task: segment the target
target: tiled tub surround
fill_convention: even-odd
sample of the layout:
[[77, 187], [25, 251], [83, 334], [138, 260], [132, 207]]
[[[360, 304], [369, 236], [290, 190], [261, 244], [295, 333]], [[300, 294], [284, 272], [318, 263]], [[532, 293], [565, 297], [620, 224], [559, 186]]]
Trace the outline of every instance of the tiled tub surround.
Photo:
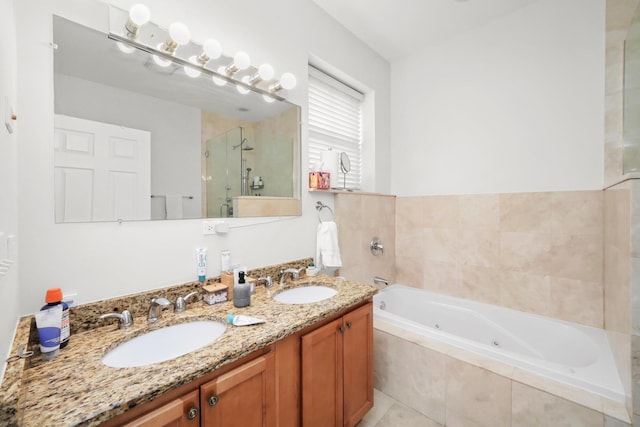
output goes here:
[[[290, 286], [320, 281], [339, 290], [336, 297], [315, 304], [285, 305], [273, 301], [272, 296], [280, 289], [277, 283], [270, 291], [263, 286], [257, 287], [250, 307], [236, 309], [231, 302], [209, 305], [201, 301], [190, 304], [184, 313], [164, 312], [163, 318], [151, 327], [156, 328], [193, 319], [211, 319], [224, 320], [229, 313], [242, 314], [266, 319], [267, 323], [250, 327], [229, 327], [221, 337], [211, 345], [175, 359], [143, 367], [122, 369], [108, 368], [101, 363], [101, 356], [115, 344], [149, 330], [149, 325], [146, 319], [149, 296], [168, 296], [167, 289], [134, 296], [133, 300], [140, 298], [141, 304], [134, 314], [134, 325], [126, 330], [119, 330], [115, 324], [104, 325], [87, 322], [86, 329], [73, 335], [69, 344], [53, 362], [39, 362], [39, 351], [32, 360], [20, 360], [8, 365], [0, 393], [0, 425], [57, 425], [64, 426], [81, 425], [94, 426], [123, 412], [127, 407], [144, 403], [163, 393], [172, 390], [222, 366], [226, 365], [325, 318], [372, 297], [376, 290], [373, 286], [359, 284], [342, 279], [321, 276], [303, 278]], [[11, 354], [17, 352], [18, 345], [28, 342], [33, 319], [27, 317], [20, 319]], [[114, 301], [107, 301], [99, 308], [93, 308], [96, 317], [115, 308]], [[118, 310], [137, 306], [123, 298], [118, 300]]]
[[[626, 412], [618, 413], [616, 409], [593, 410], [590, 406], [604, 406], [606, 402], [588, 399], [580, 404], [573, 402], [577, 397], [570, 390], [558, 388], [552, 392], [542, 391], [546, 385], [544, 379], [528, 376], [524, 372], [491, 360], [481, 358], [473, 353], [427, 340], [405, 331], [395, 330], [374, 320], [374, 343], [376, 350], [374, 358], [374, 382], [377, 389], [437, 422], [441, 425], [453, 426], [520, 427], [562, 426], [599, 427], [622, 427], [630, 425], [624, 419]], [[617, 414], [606, 416], [603, 411]]]
[[[613, 420], [629, 421], [624, 402], [624, 395], [606, 338], [603, 331], [576, 324], [546, 324], [557, 321], [525, 313], [507, 311], [503, 308], [448, 297], [407, 287], [393, 286], [383, 290], [374, 297], [375, 377], [376, 388], [438, 422], [447, 425], [510, 425], [513, 415], [513, 425], [563, 425], [558, 418], [546, 418], [548, 422], [532, 422], [549, 415], [539, 408], [526, 407], [526, 416], [520, 413], [522, 402], [511, 402], [510, 390], [527, 390], [543, 401], [537, 402], [561, 413], [568, 407], [581, 408], [577, 419], [571, 410], [563, 419], [575, 425], [601, 425], [606, 416]], [[547, 340], [544, 328], [552, 329], [548, 333], [558, 332], [557, 338], [570, 346], [583, 340], [590, 351], [566, 348]], [[498, 341], [503, 349], [495, 349], [487, 344]], [[588, 414], [589, 424], [580, 424], [583, 414]], [[438, 323], [438, 329], [430, 327], [432, 323]], [[378, 308], [385, 301], [385, 311]], [[473, 387], [466, 389], [467, 382]], [[466, 317], [470, 324], [464, 323]]]
[[596, 327], [603, 328], [603, 191], [572, 191], [563, 192], [403, 197], [398, 197], [396, 205], [396, 282], [466, 299], [470, 299]]

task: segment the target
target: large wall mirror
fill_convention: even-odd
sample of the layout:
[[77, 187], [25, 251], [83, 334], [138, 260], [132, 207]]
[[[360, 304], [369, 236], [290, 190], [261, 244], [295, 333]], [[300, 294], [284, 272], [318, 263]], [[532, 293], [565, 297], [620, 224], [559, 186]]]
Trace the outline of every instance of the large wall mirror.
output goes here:
[[54, 50], [55, 132], [55, 222], [74, 222], [300, 215], [300, 107], [283, 100], [265, 102], [263, 94], [251, 91], [241, 95], [234, 85], [216, 86], [210, 76], [189, 77], [178, 63], [163, 67], [156, 64], [148, 53], [132, 49], [125, 49], [105, 34], [54, 15], [53, 20]]

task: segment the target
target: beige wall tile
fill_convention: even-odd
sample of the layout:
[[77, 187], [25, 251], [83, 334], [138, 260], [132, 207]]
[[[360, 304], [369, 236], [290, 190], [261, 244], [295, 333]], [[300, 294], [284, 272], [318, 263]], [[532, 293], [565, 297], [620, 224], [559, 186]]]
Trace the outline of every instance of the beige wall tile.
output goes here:
[[525, 385], [513, 381], [512, 390], [512, 402], [513, 406], [512, 421], [512, 427], [560, 426], [575, 427], [601, 427], [605, 424], [603, 414]]
[[500, 227], [502, 232], [531, 232], [546, 233], [550, 232], [551, 218], [551, 193], [516, 193], [512, 194], [500, 194], [500, 210], [501, 220]]
[[424, 250], [424, 259], [426, 260], [446, 262], [458, 262], [459, 258], [459, 241], [457, 229], [431, 228], [425, 228], [423, 236]]
[[517, 271], [538, 274], [550, 274], [551, 270], [551, 236], [547, 233], [521, 232], [501, 232], [500, 237], [500, 256], [502, 268], [509, 271]]
[[410, 257], [423, 259], [425, 252], [425, 230], [420, 228], [408, 229], [398, 228], [396, 231], [396, 240], [395, 245], [397, 249], [396, 258], [399, 259], [403, 257]]
[[606, 45], [607, 47], [619, 45], [623, 43], [627, 35], [628, 29], [633, 15], [638, 5], [638, 0], [606, 0]]
[[459, 226], [462, 231], [467, 229], [488, 231], [489, 230], [498, 230], [500, 225], [500, 194], [488, 194], [486, 195], [467, 195], [459, 196]]
[[602, 235], [603, 231], [603, 191], [573, 191], [571, 192], [556, 192], [551, 194], [551, 234], [557, 234], [588, 235]]
[[629, 397], [632, 395], [632, 339], [633, 335], [611, 331], [606, 331], [606, 335], [611, 348], [621, 382], [627, 398], [626, 407], [628, 415], [629, 414], [633, 413], [632, 402]]
[[608, 46], [605, 51], [606, 58], [605, 77], [605, 92], [607, 95], [623, 91], [623, 79], [624, 69], [623, 65], [624, 61], [624, 46], [621, 44], [617, 44]]
[[459, 212], [458, 196], [428, 196], [423, 199], [423, 223], [425, 227], [432, 228], [447, 228], [458, 229]]
[[424, 284], [423, 282], [424, 274], [424, 261], [422, 257], [418, 258], [409, 256], [396, 257], [396, 269], [395, 274], [396, 278], [395, 280], [399, 283], [418, 288], [423, 288]]
[[470, 427], [475, 426], [498, 427], [511, 425], [511, 380], [481, 368], [447, 357], [446, 364], [447, 371], [446, 390], [446, 426], [451, 427]]
[[[605, 144], [610, 143], [615, 143], [616, 145], [620, 145], [620, 140], [622, 135], [623, 101], [623, 91], [618, 91], [605, 96]], [[619, 175], [622, 171], [622, 169], [617, 171]]]
[[[396, 427], [400, 426], [409, 427], [442, 427], [442, 425], [430, 419], [416, 411], [400, 403], [394, 403], [381, 419], [374, 427]], [[366, 426], [361, 426], [358, 423], [358, 427], [364, 427]]]
[[395, 225], [395, 203], [393, 197], [389, 197], [369, 195], [362, 195], [362, 211], [361, 220], [363, 229], [370, 229], [379, 227], [383, 225]]
[[604, 427], [631, 427], [631, 425], [630, 424], [605, 415]]
[[335, 203], [334, 207], [335, 211], [336, 222], [346, 230], [361, 230], [363, 226], [362, 216], [364, 215], [362, 204], [363, 198], [361, 195], [353, 194], [336, 194], [334, 198]]
[[501, 305], [518, 310], [548, 316], [551, 297], [551, 277], [544, 275], [538, 275], [526, 273], [503, 271], [501, 275], [500, 299]]
[[[618, 135], [614, 137], [613, 141], [605, 143], [604, 147], [605, 167], [605, 185], [607, 186], [612, 185], [619, 180], [623, 169], [623, 157], [622, 138]], [[607, 133], [608, 129], [605, 129], [605, 133]]]
[[602, 284], [599, 282], [590, 282], [571, 279], [555, 278], [551, 278], [551, 290], [550, 297], [549, 314], [553, 317], [568, 321], [580, 323], [599, 328], [603, 328], [603, 295]]
[[500, 250], [499, 239], [500, 235], [498, 231], [470, 230], [467, 229], [459, 231], [459, 259], [462, 265], [497, 267], [500, 265]]
[[442, 424], [445, 420], [445, 355], [431, 350], [380, 331], [374, 329], [374, 345], [377, 350], [374, 354], [374, 383], [376, 388], [400, 402]]
[[459, 297], [494, 304], [500, 304], [501, 272], [499, 269], [488, 267], [462, 265], [460, 271]]
[[395, 210], [396, 216], [396, 222], [398, 227], [408, 229], [424, 227], [423, 214], [423, 197], [396, 197], [396, 206]]
[[630, 283], [631, 309], [630, 307], [632, 319], [631, 333], [640, 336], [640, 258], [632, 257], [630, 261]]
[[630, 349], [631, 357], [631, 364], [632, 404], [633, 414], [640, 414], [640, 337], [632, 334], [630, 343], [631, 347]]
[[551, 275], [555, 277], [568, 278], [590, 281], [601, 281], [603, 276], [603, 248], [602, 235], [574, 235], [558, 234], [552, 236], [551, 253]]
[[461, 296], [459, 288], [460, 274], [458, 263], [443, 262], [424, 260], [424, 289], [430, 290], [436, 292], [456, 296]]

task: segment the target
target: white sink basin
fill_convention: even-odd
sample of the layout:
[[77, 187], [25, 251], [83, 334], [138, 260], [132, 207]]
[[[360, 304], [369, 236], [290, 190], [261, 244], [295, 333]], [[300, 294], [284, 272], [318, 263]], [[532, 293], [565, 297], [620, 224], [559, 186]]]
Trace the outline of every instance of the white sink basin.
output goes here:
[[203, 320], [173, 325], [158, 329], [124, 342], [106, 353], [102, 358], [102, 362], [107, 366], [121, 368], [143, 366], [172, 359], [196, 350], [213, 342], [223, 334], [226, 328], [226, 324], [217, 321]]
[[304, 286], [286, 290], [275, 295], [273, 299], [280, 303], [289, 304], [304, 304], [313, 303], [328, 299], [336, 295], [337, 291], [335, 289], [325, 286], [312, 285], [308, 286]]

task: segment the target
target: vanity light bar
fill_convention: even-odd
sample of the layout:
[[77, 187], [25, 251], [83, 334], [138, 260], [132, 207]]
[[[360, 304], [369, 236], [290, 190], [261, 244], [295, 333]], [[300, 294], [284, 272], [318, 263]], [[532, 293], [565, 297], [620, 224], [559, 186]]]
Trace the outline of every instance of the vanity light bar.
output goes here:
[[233, 79], [233, 78], [223, 73], [219, 73], [201, 65], [193, 63], [180, 57], [169, 54], [165, 51], [154, 48], [111, 32], [110, 31], [107, 38], [135, 48], [165, 60], [171, 61], [179, 65], [191, 68], [199, 71], [204, 74], [220, 80], [235, 84], [248, 90], [252, 90], [280, 101], [287, 100], [276, 93], [265, 90], [257, 86], [253, 86], [247, 83]]
[[[274, 71], [270, 64], [262, 64], [258, 68], [251, 66], [249, 55], [242, 51], [238, 51], [228, 65], [216, 67], [216, 72], [206, 67], [210, 60], [222, 57], [222, 49], [218, 41], [213, 39], [207, 39], [202, 47], [201, 53], [197, 56], [192, 56], [187, 59], [180, 58], [176, 53], [179, 46], [189, 44], [191, 40], [190, 30], [184, 24], [177, 22], [170, 25], [167, 40], [154, 48], [138, 41], [138, 34], [141, 26], [150, 21], [150, 11], [144, 4], [136, 4], [131, 7], [124, 27], [125, 36], [110, 31], [108, 35], [110, 39], [115, 40], [124, 52], [129, 51], [123, 47], [135, 48], [149, 53], [157, 64], [165, 66], [172, 62], [184, 67], [185, 73], [189, 76], [194, 78], [203, 73], [211, 77], [217, 85], [223, 85], [229, 82], [234, 84], [240, 93], [247, 93], [252, 90], [262, 94], [267, 102], [286, 99], [276, 93], [281, 90], [291, 90], [296, 86], [297, 80], [292, 73], [284, 73], [278, 81], [269, 83], [273, 79]], [[233, 78], [245, 70], [251, 74], [237, 78]], [[265, 82], [265, 89], [258, 86], [260, 82]]]

